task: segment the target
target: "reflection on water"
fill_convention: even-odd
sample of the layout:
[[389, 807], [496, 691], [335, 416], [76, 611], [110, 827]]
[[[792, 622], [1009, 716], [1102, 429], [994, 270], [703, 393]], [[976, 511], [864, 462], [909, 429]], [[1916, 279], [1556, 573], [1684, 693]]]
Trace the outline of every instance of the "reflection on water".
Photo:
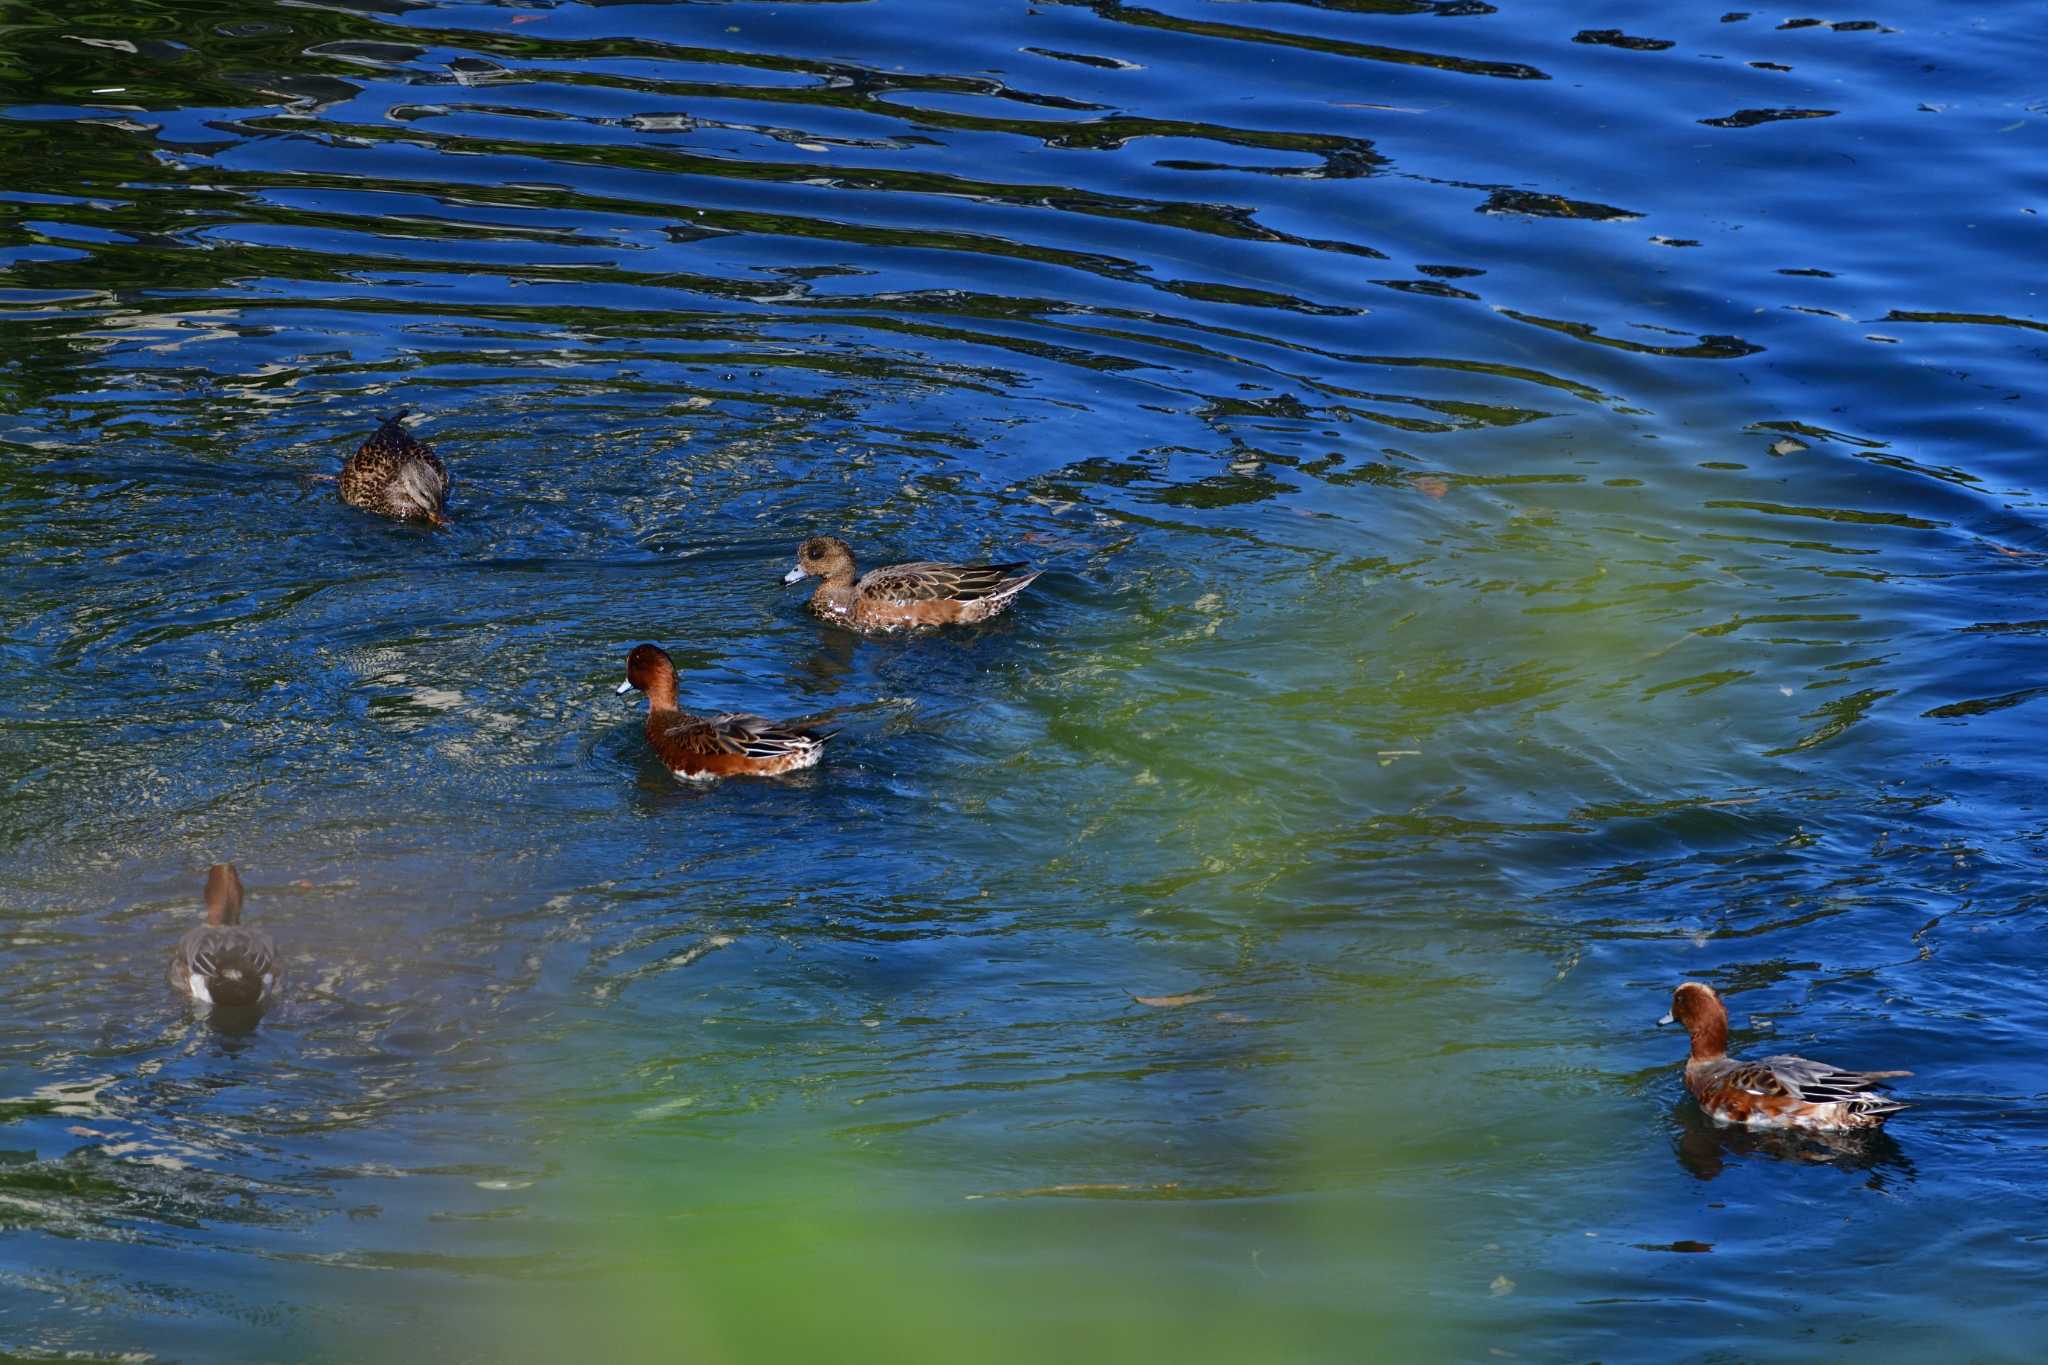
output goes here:
[[[1680, 1328], [1700, 1355], [2026, 1358], [2039, 1334], [2041, 1010], [2026, 991], [2044, 836], [2032, 734], [2047, 547], [2037, 507], [2042, 311], [2011, 264], [2039, 254], [2026, 172], [2044, 126], [2026, 28], [2000, 10], [1614, 18], [1458, 1], [1057, 3], [976, 12], [932, 4], [134, 4], [11, 13], [0, 74], [0, 523], [10, 550], [0, 605], [0, 1226], [0, 1351], [189, 1359], [554, 1359], [601, 1341], [622, 1358], [1355, 1358], [1628, 1358]], [[1745, 1038], [1914, 1069], [1914, 1108], [1857, 1151], [1698, 1127], [1649, 1019], [1692, 977], [1739, 997]], [[776, 582], [798, 540], [824, 531], [872, 556], [1028, 559], [1048, 573], [997, 623], [932, 639], [859, 640], [810, 620]], [[668, 778], [609, 689], [640, 639], [672, 651], [688, 703], [842, 726], [827, 765], [788, 781], [689, 788]], [[224, 1032], [165, 996], [161, 969], [207, 863], [234, 859], [288, 956], [294, 995], [251, 1033]], [[399, 407], [452, 466], [459, 520], [436, 535], [352, 515], [312, 482]]]

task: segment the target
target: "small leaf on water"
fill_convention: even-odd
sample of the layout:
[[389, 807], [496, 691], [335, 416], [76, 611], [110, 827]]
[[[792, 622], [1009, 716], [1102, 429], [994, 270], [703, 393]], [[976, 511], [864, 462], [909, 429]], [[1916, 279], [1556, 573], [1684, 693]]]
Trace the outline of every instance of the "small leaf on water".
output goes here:
[[1496, 1277], [1489, 1286], [1490, 1295], [1496, 1297], [1504, 1296], [1513, 1292], [1517, 1284], [1503, 1274]]
[[1175, 1008], [1205, 1002], [1214, 998], [1213, 993], [1201, 992], [1193, 992], [1173, 995], [1151, 996], [1133, 996], [1134, 1000], [1139, 1004], [1154, 1008]]
[[1440, 499], [1448, 493], [1450, 486], [1446, 480], [1435, 476], [1420, 475], [1411, 477], [1410, 483], [1418, 491], [1433, 499]]

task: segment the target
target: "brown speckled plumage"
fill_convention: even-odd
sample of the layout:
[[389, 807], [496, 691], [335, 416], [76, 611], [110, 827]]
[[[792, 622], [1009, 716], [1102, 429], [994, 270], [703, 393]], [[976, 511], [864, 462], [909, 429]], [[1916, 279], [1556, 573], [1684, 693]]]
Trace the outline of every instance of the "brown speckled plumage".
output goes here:
[[1704, 984], [1688, 981], [1675, 990], [1670, 1017], [1687, 1027], [1692, 1046], [1685, 1070], [1685, 1084], [1705, 1113], [1717, 1121], [1767, 1128], [1790, 1128], [1830, 1131], [1877, 1128], [1904, 1105], [1873, 1088], [1889, 1080], [1913, 1074], [1902, 1070], [1857, 1072], [1789, 1054], [1744, 1060], [1727, 1056], [1727, 1010], [1716, 993]]
[[670, 656], [653, 644], [640, 644], [628, 655], [627, 680], [618, 691], [636, 688], [647, 694], [649, 705], [644, 728], [649, 745], [672, 773], [681, 778], [704, 779], [740, 775], [772, 776], [810, 767], [818, 762], [831, 732], [817, 733], [738, 712], [697, 718], [678, 709], [676, 675]]
[[821, 618], [862, 631], [887, 631], [904, 628], [980, 622], [998, 615], [1040, 574], [1025, 571], [1025, 563], [961, 564], [922, 561], [881, 567], [857, 578], [854, 557], [845, 542], [834, 537], [812, 537], [798, 547], [796, 565], [784, 579], [789, 584], [813, 575], [821, 580], [808, 602], [809, 609]]
[[448, 524], [442, 508], [451, 482], [443, 463], [427, 445], [417, 440], [403, 427], [404, 411], [387, 418], [345, 461], [338, 479], [339, 498], [346, 503], [390, 518], [427, 520], [438, 526]]
[[233, 864], [216, 864], [210, 870], [205, 892], [207, 920], [181, 937], [169, 963], [168, 978], [173, 988], [206, 1004], [236, 1007], [262, 1006], [273, 1001], [283, 982], [283, 970], [272, 938], [264, 931], [239, 924], [244, 890]]

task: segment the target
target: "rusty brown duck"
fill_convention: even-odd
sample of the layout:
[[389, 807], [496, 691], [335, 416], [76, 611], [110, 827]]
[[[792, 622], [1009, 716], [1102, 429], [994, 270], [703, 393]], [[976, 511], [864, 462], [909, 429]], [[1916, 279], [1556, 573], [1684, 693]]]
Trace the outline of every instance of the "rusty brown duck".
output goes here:
[[644, 727], [649, 746], [675, 777], [691, 780], [706, 780], [736, 775], [773, 776], [815, 766], [833, 732], [817, 732], [739, 712], [700, 717], [681, 712], [677, 700], [677, 675], [668, 653], [650, 643], [637, 646], [628, 656], [626, 680], [615, 689], [621, 696], [635, 688], [645, 693], [649, 704]]
[[1850, 1071], [1804, 1057], [1777, 1055], [1745, 1060], [1727, 1056], [1728, 1022], [1727, 1009], [1715, 991], [1703, 983], [1687, 982], [1675, 989], [1671, 1013], [1660, 1022], [1678, 1022], [1687, 1029], [1692, 1044], [1684, 1073], [1685, 1085], [1708, 1116], [1718, 1122], [1760, 1127], [1835, 1131], [1877, 1128], [1906, 1105], [1879, 1092], [1877, 1086], [1912, 1073], [1904, 1070]]

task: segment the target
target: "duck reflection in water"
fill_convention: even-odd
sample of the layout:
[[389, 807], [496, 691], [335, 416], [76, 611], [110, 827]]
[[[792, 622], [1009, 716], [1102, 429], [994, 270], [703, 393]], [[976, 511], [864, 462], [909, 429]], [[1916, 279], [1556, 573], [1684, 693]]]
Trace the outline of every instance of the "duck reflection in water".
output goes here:
[[1701, 1181], [1714, 1180], [1727, 1168], [1749, 1160], [1764, 1159], [1830, 1165], [1840, 1170], [1867, 1172], [1866, 1186], [1874, 1190], [1888, 1189], [1896, 1183], [1912, 1183], [1918, 1171], [1895, 1138], [1882, 1129], [1842, 1130], [1759, 1129], [1737, 1124], [1723, 1124], [1711, 1119], [1689, 1095], [1672, 1108], [1670, 1129], [1675, 1154], [1681, 1167]]

